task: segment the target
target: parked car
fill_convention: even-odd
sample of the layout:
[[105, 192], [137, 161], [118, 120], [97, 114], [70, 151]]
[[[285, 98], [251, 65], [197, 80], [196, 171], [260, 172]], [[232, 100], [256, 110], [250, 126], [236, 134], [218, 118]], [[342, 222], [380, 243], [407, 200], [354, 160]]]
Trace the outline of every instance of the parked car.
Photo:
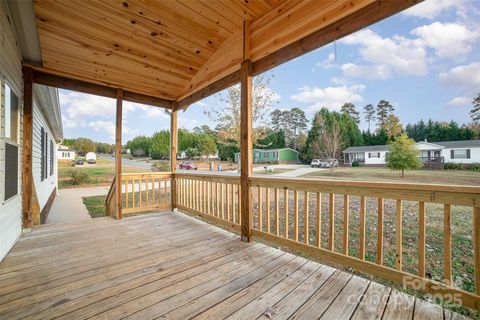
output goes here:
[[82, 159], [78, 159], [75, 161], [75, 165], [84, 165], [84, 161]]
[[339, 167], [339, 163], [337, 159], [328, 159], [324, 161], [322, 167], [325, 168]]
[[189, 170], [196, 170], [198, 169], [197, 165], [193, 162], [191, 161], [185, 161], [181, 163], [180, 163], [179, 167], [180, 169]]
[[314, 167], [321, 168], [322, 166], [322, 161], [319, 159], [313, 159], [311, 162], [311, 167], [314, 168]]
[[88, 152], [85, 157], [88, 164], [95, 164], [96, 162], [97, 157], [95, 153], [93, 152]]

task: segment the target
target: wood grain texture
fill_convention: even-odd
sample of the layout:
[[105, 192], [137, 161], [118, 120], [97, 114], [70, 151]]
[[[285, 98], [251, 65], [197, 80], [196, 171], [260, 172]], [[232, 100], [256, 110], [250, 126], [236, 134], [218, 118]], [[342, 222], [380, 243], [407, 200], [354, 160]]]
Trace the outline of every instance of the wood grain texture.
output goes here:
[[24, 76], [23, 111], [23, 139], [22, 162], [22, 225], [24, 229], [32, 228], [33, 224], [32, 208], [33, 186], [32, 159], [33, 137], [33, 77], [33, 72], [29, 69], [23, 69]]
[[115, 138], [115, 179], [116, 183], [115, 194], [116, 200], [115, 202], [116, 206], [115, 215], [117, 219], [122, 219], [122, 155], [122, 116], [123, 106], [122, 108], [123, 100], [123, 91], [119, 89], [116, 92], [116, 115]]
[[[38, 226], [30, 233], [24, 234], [0, 266], [0, 317], [8, 319], [78, 319], [97, 318], [118, 319], [123, 318], [226, 319], [266, 319], [264, 312], [270, 308], [278, 319], [305, 319], [322, 317], [328, 319], [398, 319], [415, 315], [427, 319], [443, 319], [442, 308], [373, 282], [321, 264], [257, 243], [243, 243], [238, 236], [183, 214], [166, 212], [156, 214], [128, 217], [120, 221], [100, 218], [81, 222]], [[241, 232], [239, 226], [204, 214], [202, 218], [237, 233]], [[462, 319], [459, 315], [445, 311], [446, 319]], [[313, 247], [281, 237], [281, 240], [303, 247]], [[188, 215], [200, 214], [188, 208]], [[68, 238], [70, 241], [58, 241], [58, 237]], [[55, 255], [45, 254], [54, 250]]]

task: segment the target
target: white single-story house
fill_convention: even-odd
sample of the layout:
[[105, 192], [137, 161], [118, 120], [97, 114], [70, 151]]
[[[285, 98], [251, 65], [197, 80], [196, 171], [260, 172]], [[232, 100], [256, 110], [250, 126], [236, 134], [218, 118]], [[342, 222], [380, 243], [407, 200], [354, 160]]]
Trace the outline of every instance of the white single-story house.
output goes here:
[[[24, 82], [22, 67], [23, 61], [36, 61], [40, 52], [38, 41], [26, 35], [33, 34], [30, 28], [36, 28], [34, 19], [22, 20], [18, 15], [19, 6], [24, 4], [20, 1], [0, 1], [0, 28], [1, 32], [0, 51], [0, 206], [0, 262], [13, 246], [24, 230], [28, 230], [32, 225], [44, 223], [56, 194], [57, 180], [57, 152], [56, 141], [63, 139], [61, 116], [57, 89], [33, 84], [32, 97], [32, 109], [25, 111], [23, 106]], [[31, 204], [32, 220], [28, 225], [22, 225], [23, 203], [28, 200]], [[24, 179], [32, 182], [28, 184], [32, 189], [32, 197], [28, 199], [24, 198], [22, 191]], [[31, 152], [31, 156], [26, 159], [30, 164], [24, 163], [24, 147]], [[24, 128], [25, 123], [32, 124], [27, 126], [29, 135], [28, 140]], [[32, 176], [27, 177], [24, 172], [26, 167]], [[25, 143], [25, 140], [31, 141], [31, 150], [29, 144]], [[32, 5], [32, 17], [34, 17]]]
[[[480, 140], [464, 140], [460, 141], [430, 142], [425, 141], [417, 142], [414, 146], [420, 150], [420, 157], [423, 163], [480, 163]], [[377, 145], [373, 146], [367, 146], [349, 147], [343, 151], [344, 159], [344, 164], [351, 164], [356, 161], [365, 165], [382, 165], [386, 164], [386, 155], [389, 150], [388, 145]]]
[[76, 153], [74, 149], [67, 146], [62, 145], [58, 145], [57, 154], [57, 159], [60, 160], [75, 160], [76, 156]]

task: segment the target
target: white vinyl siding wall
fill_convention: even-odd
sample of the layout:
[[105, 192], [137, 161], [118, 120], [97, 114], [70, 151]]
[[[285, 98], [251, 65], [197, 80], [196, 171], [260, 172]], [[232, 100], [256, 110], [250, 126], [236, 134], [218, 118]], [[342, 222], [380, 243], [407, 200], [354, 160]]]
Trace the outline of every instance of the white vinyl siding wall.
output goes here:
[[[50, 156], [51, 148], [50, 143], [53, 139], [53, 135], [40, 109], [38, 108], [37, 103], [34, 103], [33, 108], [33, 138], [32, 161], [32, 165], [33, 179], [40, 208], [42, 210], [56, 185], [57, 177], [57, 156], [56, 152], [57, 148], [54, 141], [54, 167], [53, 174], [50, 176]], [[48, 139], [46, 146], [47, 146], [47, 151], [45, 156], [46, 166], [45, 165], [46, 173], [46, 178], [42, 181], [41, 177], [42, 151], [42, 144], [41, 130], [43, 127]]]
[[[20, 51], [16, 44], [15, 34], [6, 14], [5, 2], [0, 1], [0, 28], [1, 32], [0, 51], [0, 86], [1, 92], [0, 125], [0, 261], [2, 260], [15, 243], [20, 236], [22, 231], [22, 210], [21, 181], [23, 129], [22, 105], [23, 97], [22, 74], [22, 59]], [[18, 195], [15, 196], [5, 201], [5, 192], [4, 188], [5, 182], [5, 111], [4, 83], [8, 81], [8, 84], [18, 97], [20, 103], [19, 140], [18, 138], [19, 154]]]

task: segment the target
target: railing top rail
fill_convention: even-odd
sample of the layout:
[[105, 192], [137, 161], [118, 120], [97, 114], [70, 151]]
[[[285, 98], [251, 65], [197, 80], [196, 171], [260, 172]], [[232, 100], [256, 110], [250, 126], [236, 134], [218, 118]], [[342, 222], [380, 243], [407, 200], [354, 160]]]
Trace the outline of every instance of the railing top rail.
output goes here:
[[281, 178], [269, 176], [270, 177], [262, 177], [254, 176], [249, 178], [252, 183], [260, 183], [265, 182], [283, 184], [288, 184], [333, 187], [356, 187], [395, 190], [402, 190], [438, 192], [467, 193], [480, 195], [480, 187], [473, 186], [453, 185], [428, 184], [422, 183], [403, 183], [381, 182], [364, 181], [354, 180], [338, 180], [326, 179], [318, 180], [302, 178]]
[[172, 175], [179, 176], [190, 177], [205, 178], [203, 177], [213, 178], [219, 178], [226, 179], [224, 178], [231, 179], [240, 179], [240, 176], [236, 174], [221, 174], [199, 173], [181, 172], [176, 172]]
[[172, 176], [172, 172], [139, 172], [137, 173], [122, 173], [122, 177], [143, 177], [148, 176], [161, 177], [165, 176], [166, 177], [170, 177]]

